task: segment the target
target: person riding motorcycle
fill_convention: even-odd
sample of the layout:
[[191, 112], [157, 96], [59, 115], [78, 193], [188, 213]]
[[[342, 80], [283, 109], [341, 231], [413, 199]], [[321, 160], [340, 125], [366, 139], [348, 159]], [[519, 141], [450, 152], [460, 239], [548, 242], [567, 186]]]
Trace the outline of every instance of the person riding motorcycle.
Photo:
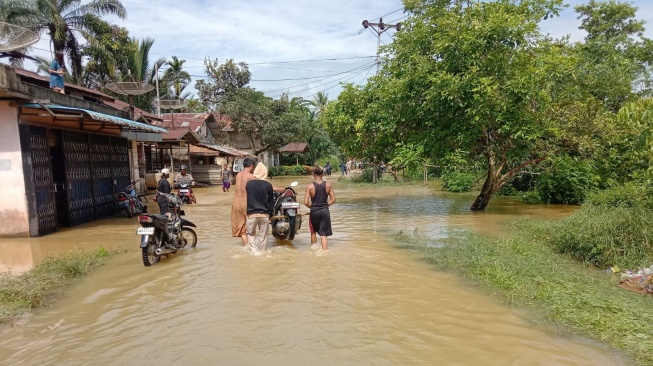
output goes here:
[[195, 182], [193, 178], [190, 174], [187, 173], [187, 168], [185, 165], [181, 165], [180, 169], [180, 173], [177, 174], [175, 178], [174, 183], [178, 188], [180, 183], [187, 183], [189, 187], [190, 191], [190, 198], [192, 203], [196, 203], [196, 200], [193, 191], [190, 187], [194, 186]]
[[157, 194], [155, 199], [160, 209], [160, 214], [163, 215], [169, 214], [168, 201], [168, 197], [164, 194], [171, 194], [171, 188], [168, 180], [169, 174], [169, 169], [165, 168], [161, 170], [161, 178], [157, 184]]

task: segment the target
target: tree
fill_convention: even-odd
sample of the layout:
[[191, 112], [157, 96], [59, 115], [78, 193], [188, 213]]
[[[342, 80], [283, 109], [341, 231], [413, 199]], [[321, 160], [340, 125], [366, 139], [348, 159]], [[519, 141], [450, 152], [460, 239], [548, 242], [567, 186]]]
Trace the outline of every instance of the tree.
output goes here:
[[88, 58], [83, 71], [80, 84], [92, 88], [101, 89], [106, 83], [120, 80], [118, 75], [126, 75], [130, 67], [130, 58], [132, 58], [138, 47], [138, 43], [132, 41], [126, 28], [120, 27], [101, 20], [97, 20], [88, 24], [90, 31], [84, 33], [88, 43], [83, 46], [81, 51], [82, 55]]
[[208, 80], [201, 80], [197, 81], [195, 86], [198, 91], [199, 98], [209, 109], [216, 110], [228, 94], [236, 92], [243, 88], [249, 83], [251, 76], [248, 66], [244, 63], [236, 63], [231, 59], [220, 65], [217, 60], [211, 61], [209, 60], [205, 61], [206, 72]]
[[185, 60], [181, 60], [176, 56], [172, 56], [172, 60], [165, 63], [170, 67], [165, 71], [163, 78], [163, 84], [167, 86], [172, 90], [172, 94], [176, 97], [181, 97], [183, 89], [190, 84], [191, 80], [190, 74], [182, 69], [185, 62]]
[[27, 2], [23, 2], [24, 6], [15, 9], [10, 17], [33, 29], [47, 33], [51, 40], [56, 59], [64, 68], [66, 64], [63, 54], [56, 54], [57, 51], [65, 52], [68, 56], [75, 80], [82, 80], [81, 74], [83, 69], [80, 36], [84, 32], [92, 31], [90, 25], [98, 22], [103, 15], [115, 15], [122, 19], [126, 18], [126, 11], [119, 0], [93, 0], [83, 5], [81, 0], [34, 0]]
[[591, 0], [588, 4], [575, 7], [583, 24], [579, 27], [587, 32], [584, 43], [579, 44], [577, 48], [582, 54], [583, 62], [579, 70], [579, 82], [584, 85], [587, 90], [591, 90], [593, 95], [615, 113], [626, 103], [634, 101], [639, 96], [650, 96], [651, 80], [651, 69], [653, 58], [653, 41], [642, 36], [645, 29], [644, 22], [635, 18], [637, 8], [630, 4], [613, 1], [601, 1]]
[[316, 109], [316, 115], [318, 115], [322, 112], [323, 112], [327, 105], [329, 101], [328, 96], [329, 95], [325, 93], [320, 91], [315, 94], [313, 100], [311, 101], [311, 105], [313, 105]]
[[[550, 95], [553, 84], [549, 74], [556, 63], [563, 62], [565, 55], [546, 53], [550, 47], [537, 27], [540, 20], [558, 12], [562, 4], [562, 0], [499, 0], [492, 2], [468, 1], [466, 6], [454, 1], [406, 1], [406, 8], [414, 14], [387, 50], [393, 56], [385, 60], [382, 73], [362, 88], [347, 87], [332, 107], [327, 107], [329, 128], [340, 141], [355, 136], [348, 149], [362, 149], [366, 156], [393, 156], [395, 148], [422, 154], [421, 149], [410, 145], [423, 146], [424, 156], [442, 160], [450, 151], [467, 151], [470, 162], [481, 158], [485, 167], [485, 183], [470, 209], [485, 210], [493, 193], [525, 167], [538, 163], [555, 152], [559, 131]], [[411, 160], [418, 158], [413, 153]]]
[[[303, 136], [306, 123], [306, 115], [301, 109], [291, 108], [291, 102], [284, 96], [278, 100], [272, 100], [260, 92], [247, 87], [231, 91], [222, 98], [221, 111], [232, 120], [232, 126], [236, 132], [247, 136], [255, 156], [267, 150], [277, 150], [281, 147], [293, 141], [299, 136]], [[256, 141], [260, 141], [257, 147]]]

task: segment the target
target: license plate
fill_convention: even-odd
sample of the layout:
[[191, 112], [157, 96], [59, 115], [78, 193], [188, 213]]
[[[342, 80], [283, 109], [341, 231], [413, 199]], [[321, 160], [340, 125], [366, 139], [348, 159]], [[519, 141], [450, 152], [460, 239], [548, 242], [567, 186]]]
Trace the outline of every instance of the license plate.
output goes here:
[[149, 235], [154, 234], [155, 227], [140, 227], [138, 228], [137, 229], [137, 235]]
[[301, 205], [297, 202], [282, 202], [282, 208], [286, 209], [299, 208], [300, 206]]
[[179, 190], [179, 192], [180, 194], [185, 193], [189, 193], [189, 190], [187, 189], [183, 189]]

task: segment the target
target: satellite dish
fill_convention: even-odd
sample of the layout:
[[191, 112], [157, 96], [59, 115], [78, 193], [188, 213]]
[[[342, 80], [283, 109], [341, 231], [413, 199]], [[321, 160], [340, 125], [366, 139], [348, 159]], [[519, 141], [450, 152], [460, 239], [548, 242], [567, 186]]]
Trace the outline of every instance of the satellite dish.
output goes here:
[[0, 52], [8, 52], [24, 48], [35, 43], [39, 40], [39, 34], [23, 27], [8, 23], [0, 22]]
[[163, 99], [158, 101], [158, 106], [162, 108], [163, 109], [172, 110], [181, 109], [185, 108], [188, 104], [188, 100], [174, 99]]
[[133, 81], [131, 82], [120, 82], [108, 83], [104, 86], [111, 91], [118, 94], [133, 96], [134, 95], [140, 95], [151, 91], [155, 89], [153, 85], [142, 82]]

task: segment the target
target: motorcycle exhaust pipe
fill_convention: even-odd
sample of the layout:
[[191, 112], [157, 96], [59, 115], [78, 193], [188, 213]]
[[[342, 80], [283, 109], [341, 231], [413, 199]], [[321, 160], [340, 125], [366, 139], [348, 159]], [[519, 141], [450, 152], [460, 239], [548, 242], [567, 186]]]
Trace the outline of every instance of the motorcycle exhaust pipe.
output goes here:
[[173, 251], [169, 249], [158, 248], [155, 250], [155, 254], [158, 256], [170, 254], [174, 253], [173, 252]]

